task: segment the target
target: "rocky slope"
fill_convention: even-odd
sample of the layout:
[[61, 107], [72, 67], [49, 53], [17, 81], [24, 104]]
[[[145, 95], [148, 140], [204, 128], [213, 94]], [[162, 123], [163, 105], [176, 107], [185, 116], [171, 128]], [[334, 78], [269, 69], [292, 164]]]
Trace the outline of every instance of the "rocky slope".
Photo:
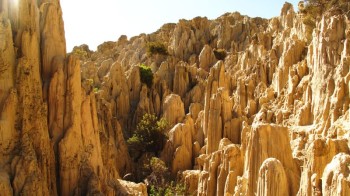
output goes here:
[[[303, 14], [295, 12], [291, 4], [286, 3], [281, 10], [281, 15], [272, 19], [252, 18], [235, 13], [226, 13], [214, 21], [199, 17], [192, 20], [181, 20], [176, 24], [166, 24], [153, 34], [145, 34], [129, 39], [124, 35], [115, 42], [107, 42], [99, 46], [96, 52], [91, 51], [85, 46], [75, 47], [74, 54], [66, 55], [63, 22], [59, 0], [20, 0], [17, 8], [12, 1], [2, 0], [0, 4], [0, 112], [0, 190], [7, 195], [99, 195], [128, 195], [147, 194], [147, 186], [121, 180], [126, 173], [137, 173], [138, 164], [131, 159], [125, 141], [145, 113], [153, 113], [168, 120], [168, 140], [160, 157], [166, 163], [175, 177], [178, 173], [190, 194], [207, 195], [348, 195], [350, 184], [349, 176], [350, 90], [350, 32], [349, 18], [336, 8], [325, 13], [314, 28], [303, 22]], [[140, 76], [139, 64], [150, 65], [154, 74], [152, 87], [142, 84]], [[167, 46], [168, 55], [146, 53], [148, 42], [160, 42]], [[220, 58], [216, 49], [224, 49], [226, 58]]]

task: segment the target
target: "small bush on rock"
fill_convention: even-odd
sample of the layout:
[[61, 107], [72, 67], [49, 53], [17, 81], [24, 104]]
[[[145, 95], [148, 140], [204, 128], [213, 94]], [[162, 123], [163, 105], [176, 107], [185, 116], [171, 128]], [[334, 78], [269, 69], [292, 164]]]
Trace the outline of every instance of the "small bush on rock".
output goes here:
[[135, 131], [132, 137], [127, 140], [131, 153], [131, 155], [137, 155], [141, 153], [150, 152], [157, 154], [162, 150], [167, 137], [166, 138], [165, 130], [167, 123], [165, 119], [158, 119], [155, 115], [146, 113], [142, 118], [142, 120], [138, 123]]
[[147, 66], [143, 64], [142, 63], [139, 67], [140, 78], [142, 83], [146, 84], [150, 89], [153, 83], [153, 73], [150, 67]]
[[181, 195], [185, 195], [185, 188], [184, 184], [180, 182], [176, 183], [172, 180], [170, 172], [164, 161], [156, 157], [152, 157], [150, 161], [150, 166], [151, 174], [145, 179], [146, 184], [147, 182], [149, 195], [157, 196], [161, 196], [166, 195], [164, 196]]
[[157, 42], [149, 42], [147, 45], [147, 52], [149, 56], [151, 56], [157, 54], [164, 55], [168, 55], [168, 52], [165, 45], [163, 43]]
[[92, 52], [89, 48], [88, 45], [84, 44], [80, 46], [75, 46], [72, 51], [71, 54], [77, 55], [80, 60], [85, 60], [91, 56]]

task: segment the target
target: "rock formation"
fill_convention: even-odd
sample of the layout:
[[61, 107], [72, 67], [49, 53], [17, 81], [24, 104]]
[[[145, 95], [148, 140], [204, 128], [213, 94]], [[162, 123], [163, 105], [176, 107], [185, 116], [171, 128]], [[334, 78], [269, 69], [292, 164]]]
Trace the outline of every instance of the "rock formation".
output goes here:
[[334, 156], [334, 157], [332, 161], [327, 165], [323, 173], [322, 179], [325, 183], [322, 184], [322, 193], [326, 195], [346, 195], [349, 191], [349, 166], [350, 156], [347, 154], [341, 153]]
[[282, 165], [277, 159], [273, 158], [268, 158], [262, 163], [259, 171], [259, 175], [257, 189], [257, 194], [260, 195], [290, 195], [288, 192], [288, 181], [286, 176], [285, 171]]
[[[1, 25], [0, 29], [1, 47], [0, 63], [1, 67], [0, 93], [1, 113], [0, 127], [1, 131], [1, 148], [0, 152], [1, 166], [1, 191], [8, 195], [26, 195], [30, 194], [41, 195], [82, 195], [94, 192], [109, 193], [118, 192], [117, 187], [112, 186], [106, 182], [117, 182], [121, 175], [131, 170], [131, 164], [122, 131], [117, 122], [103, 113], [103, 109], [98, 108], [96, 95], [89, 89], [82, 88], [80, 72], [81, 66], [79, 58], [72, 56], [66, 57], [65, 41], [62, 14], [59, 1], [35, 1], [27, 0], [19, 1], [17, 6], [13, 1], [4, 0], [0, 4], [0, 11]], [[108, 132], [114, 132], [105, 138], [103, 134]], [[126, 157], [121, 161], [117, 161], [118, 156]], [[115, 124], [109, 126], [104, 121]], [[99, 129], [105, 126], [109, 129]]]
[[[151, 113], [167, 121], [167, 140], [162, 151], [148, 156], [159, 156], [165, 163], [177, 184], [183, 184], [188, 194], [203, 195], [349, 195], [350, 86], [350, 23], [347, 13], [335, 8], [326, 11], [316, 22], [315, 26], [308, 23], [304, 12], [295, 12], [292, 5], [288, 3], [284, 5], [279, 16], [270, 19], [252, 18], [236, 13], [227, 13], [214, 20], [198, 17], [191, 20], [181, 20], [176, 24], [166, 24], [154, 33], [129, 38], [122, 36], [116, 41], [102, 43], [96, 51], [90, 51], [87, 45], [77, 46], [70, 54], [66, 54], [62, 13], [59, 0], [20, 0], [17, 8], [13, 1], [1, 0], [0, 7], [0, 191], [6, 195], [144, 195], [150, 190], [145, 184], [125, 181], [134, 179], [142, 169], [130, 158], [127, 140], [144, 114]], [[158, 42], [163, 44], [168, 54], [148, 54], [148, 42]], [[146, 84], [139, 66], [141, 63], [152, 69], [152, 81]]]

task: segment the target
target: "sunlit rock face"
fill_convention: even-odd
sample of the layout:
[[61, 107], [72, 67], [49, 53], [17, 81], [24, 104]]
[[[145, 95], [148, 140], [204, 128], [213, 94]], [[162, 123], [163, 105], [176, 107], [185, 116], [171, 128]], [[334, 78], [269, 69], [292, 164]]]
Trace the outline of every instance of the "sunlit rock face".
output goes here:
[[[132, 134], [144, 114], [150, 113], [167, 120], [167, 140], [162, 151], [153, 155], [160, 157], [166, 164], [172, 176], [183, 182], [187, 191], [194, 195], [348, 195], [350, 116], [349, 111], [350, 97], [349, 46], [350, 30], [348, 17], [339, 10], [330, 10], [321, 17], [314, 28], [304, 24], [303, 14], [295, 11], [289, 2], [284, 5], [279, 16], [271, 19], [253, 18], [236, 13], [227, 13], [214, 20], [198, 17], [192, 20], [181, 20], [176, 24], [166, 24], [153, 34], [143, 34], [129, 39], [122, 35], [118, 40], [102, 43], [96, 51], [90, 51], [86, 45], [76, 47], [71, 54], [66, 54], [62, 13], [59, 0], [36, 1], [30, 0], [11, 1], [3, 0], [0, 5], [0, 190], [7, 195], [92, 195], [96, 194], [115, 195], [147, 195], [146, 184], [124, 181], [129, 176], [136, 176], [137, 166], [130, 157], [126, 141]], [[152, 84], [145, 84], [139, 67], [140, 63], [149, 66], [153, 74]], [[151, 42], [163, 43], [168, 54], [149, 53], [147, 46]]]
[[[0, 104], [1, 112], [0, 129], [1, 133], [0, 142], [1, 191], [6, 195], [84, 195], [93, 191], [112, 195], [118, 188], [106, 184], [109, 180], [117, 182], [121, 175], [131, 170], [131, 165], [120, 125], [112, 116], [111, 107], [102, 107], [97, 104], [97, 97], [88, 89], [83, 89], [81, 81], [81, 62], [77, 57], [71, 56], [67, 58], [62, 15], [59, 1], [40, 1], [24, 0], [18, 1], [0, 1], [0, 16], [1, 20], [0, 27], [0, 64], [1, 68], [0, 87]], [[120, 161], [116, 161], [119, 156], [125, 157]]]

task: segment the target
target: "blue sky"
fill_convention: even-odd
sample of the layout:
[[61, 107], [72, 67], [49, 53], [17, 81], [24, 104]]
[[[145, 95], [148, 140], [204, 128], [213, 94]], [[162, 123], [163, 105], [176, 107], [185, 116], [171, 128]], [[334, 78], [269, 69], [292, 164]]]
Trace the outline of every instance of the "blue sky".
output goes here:
[[[126, 35], [130, 38], [141, 33], [151, 33], [159, 29], [163, 24], [171, 22], [176, 22], [180, 19], [191, 19], [197, 16], [205, 16], [210, 19], [214, 19], [227, 12], [232, 12], [237, 11], [245, 15], [256, 17], [270, 18], [279, 15], [285, 0], [186, 0], [178, 0], [176, 1], [162, 0], [76, 0], [61, 0], [61, 4], [65, 26], [65, 30], [68, 53], [75, 45], [88, 44], [91, 49], [95, 50], [97, 46], [105, 41], [116, 41], [120, 35]], [[299, 0], [291, 0], [287, 2], [293, 3], [295, 10]]]

